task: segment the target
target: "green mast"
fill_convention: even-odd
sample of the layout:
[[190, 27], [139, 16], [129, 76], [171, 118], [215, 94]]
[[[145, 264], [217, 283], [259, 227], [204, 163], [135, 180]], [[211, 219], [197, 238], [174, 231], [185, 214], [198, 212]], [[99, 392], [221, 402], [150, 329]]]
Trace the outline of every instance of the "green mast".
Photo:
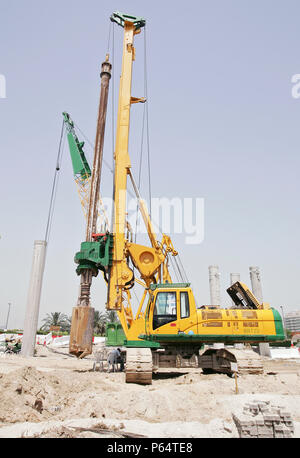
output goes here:
[[83, 150], [84, 142], [79, 141], [74, 129], [74, 124], [70, 117], [69, 113], [62, 112], [64, 119], [66, 128], [68, 133], [67, 135], [69, 146], [72, 164], [73, 168], [74, 176], [79, 177], [83, 180], [85, 180], [91, 176], [91, 171]]

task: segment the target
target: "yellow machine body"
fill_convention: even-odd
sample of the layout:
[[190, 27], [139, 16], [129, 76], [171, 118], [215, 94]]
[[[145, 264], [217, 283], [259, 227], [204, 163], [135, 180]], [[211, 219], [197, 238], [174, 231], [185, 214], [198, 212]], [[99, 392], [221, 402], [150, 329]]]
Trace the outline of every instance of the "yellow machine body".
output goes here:
[[[284, 332], [281, 317], [278, 312], [267, 305], [267, 308], [220, 308], [205, 306], [197, 308], [192, 289], [188, 284], [167, 284], [151, 285], [149, 292], [149, 299], [144, 313], [140, 312], [133, 321], [126, 334], [127, 340], [126, 344], [130, 346], [140, 346], [149, 343], [152, 347], [151, 343], [199, 343], [220, 342], [229, 343], [246, 342], [250, 343], [278, 341], [284, 339]], [[234, 285], [237, 290], [247, 293], [247, 287], [243, 289], [243, 284], [238, 282]], [[121, 312], [119, 315], [122, 323], [124, 317]]]

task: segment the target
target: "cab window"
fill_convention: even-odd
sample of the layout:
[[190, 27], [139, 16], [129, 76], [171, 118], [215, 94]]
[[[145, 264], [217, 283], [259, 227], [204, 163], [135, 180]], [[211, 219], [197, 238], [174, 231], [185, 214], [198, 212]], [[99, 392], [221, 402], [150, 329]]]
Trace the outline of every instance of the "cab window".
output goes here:
[[153, 318], [153, 329], [156, 329], [161, 326], [168, 323], [177, 320], [176, 303], [176, 292], [159, 292], [156, 297], [155, 305], [154, 309]]
[[181, 292], [180, 295], [180, 312], [181, 318], [186, 318], [190, 316], [188, 292]]

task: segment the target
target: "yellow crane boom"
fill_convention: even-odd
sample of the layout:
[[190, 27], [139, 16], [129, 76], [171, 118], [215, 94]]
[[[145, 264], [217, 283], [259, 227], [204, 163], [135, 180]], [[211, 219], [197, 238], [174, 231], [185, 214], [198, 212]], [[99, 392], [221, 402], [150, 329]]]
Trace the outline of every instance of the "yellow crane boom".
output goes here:
[[[170, 239], [167, 235], [163, 235], [162, 243], [158, 242], [151, 220], [144, 201], [141, 198], [132, 174], [130, 158], [128, 150], [130, 121], [130, 110], [132, 103], [145, 102], [144, 98], [131, 97], [132, 66], [135, 59], [134, 36], [140, 33], [145, 21], [141, 18], [113, 13], [111, 19], [124, 27], [122, 70], [120, 81], [118, 113], [116, 135], [116, 143], [114, 155], [115, 164], [114, 187], [114, 219], [113, 228], [114, 238], [112, 264], [109, 274], [109, 282], [107, 308], [113, 310], [122, 310], [122, 293], [134, 285], [134, 275], [128, 264], [129, 257], [139, 272], [147, 287], [148, 287], [158, 273], [160, 281], [172, 281], [167, 266], [164, 262], [168, 254], [177, 255]], [[139, 203], [139, 207], [148, 233], [152, 248], [129, 242], [125, 236], [127, 179], [129, 175]], [[163, 273], [158, 271], [163, 264]]]

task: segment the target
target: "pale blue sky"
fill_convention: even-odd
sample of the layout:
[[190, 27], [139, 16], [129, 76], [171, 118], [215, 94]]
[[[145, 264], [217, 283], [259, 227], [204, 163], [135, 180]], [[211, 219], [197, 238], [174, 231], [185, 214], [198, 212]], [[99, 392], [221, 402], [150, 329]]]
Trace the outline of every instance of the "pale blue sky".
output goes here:
[[[264, 299], [277, 308], [283, 305], [287, 311], [299, 308], [298, 281], [300, 274], [299, 247], [299, 204], [300, 100], [291, 96], [291, 76], [300, 72], [299, 49], [299, 21], [300, 5], [298, 1], [255, 0], [165, 1], [73, 1], [0, 0], [0, 74], [6, 75], [7, 99], [0, 99], [1, 186], [0, 265], [0, 325], [6, 322], [7, 302], [12, 302], [9, 326], [23, 326], [34, 239], [44, 238], [52, 182], [62, 120], [61, 111], [67, 111], [90, 139], [94, 141], [99, 92], [99, 69], [107, 49], [110, 13], [117, 10], [145, 17], [147, 21], [147, 46], [150, 146], [152, 170], [152, 196], [205, 197], [205, 238], [202, 244], [194, 246], [184, 245], [184, 236], [174, 235], [172, 240], [180, 253], [198, 303], [209, 304], [208, 265], [220, 265], [223, 306], [231, 304], [225, 290], [229, 285], [229, 272], [240, 272], [242, 280], [250, 286], [249, 265], [258, 265], [261, 269]], [[66, 147], [62, 165], [50, 242], [48, 249], [40, 311], [40, 321], [48, 312], [61, 311], [70, 315], [77, 298], [79, 279], [75, 273], [74, 256], [84, 238], [84, 222]], [[133, 106], [130, 145], [133, 165], [136, 171], [140, 143], [142, 106]], [[134, 67], [133, 96], [143, 96], [143, 36], [136, 37], [136, 61]], [[94, 308], [102, 310], [107, 295], [103, 278], [95, 279], [92, 295]], [[115, 90], [119, 79], [122, 39], [122, 28], [115, 27]], [[111, 108], [110, 104], [104, 157], [111, 163]], [[104, 167], [103, 193], [110, 195], [111, 173]], [[142, 191], [147, 192], [146, 175]]]

